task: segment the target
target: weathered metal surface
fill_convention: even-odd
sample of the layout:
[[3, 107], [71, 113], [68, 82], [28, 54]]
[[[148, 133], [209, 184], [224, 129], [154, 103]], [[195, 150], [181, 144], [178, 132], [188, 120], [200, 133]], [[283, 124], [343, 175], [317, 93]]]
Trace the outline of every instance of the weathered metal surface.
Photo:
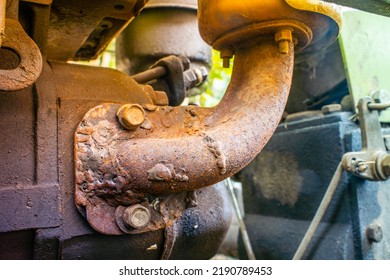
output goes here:
[[[60, 253], [60, 258], [65, 259], [134, 259], [138, 260], [153, 259], [160, 259], [164, 256], [171, 259], [208, 259], [212, 257], [218, 249], [223, 240], [231, 221], [232, 216], [229, 199], [223, 185], [219, 185], [203, 189], [198, 191], [199, 201], [198, 207], [187, 209], [174, 225], [177, 231], [174, 241], [171, 236], [165, 234], [164, 229], [138, 234], [115, 236], [110, 236], [98, 234], [75, 235], [63, 241]], [[166, 250], [164, 253], [164, 246], [170, 246], [170, 255]]]
[[[321, 201], [341, 157], [349, 147], [345, 133], [357, 126], [349, 122], [350, 113], [335, 113], [324, 116], [310, 117], [305, 119], [288, 121], [281, 123], [276, 132], [264, 149], [252, 163], [236, 177], [243, 183], [244, 205], [246, 214], [245, 219], [250, 239], [254, 244], [254, 250], [257, 258], [286, 259], [291, 259], [306, 231]], [[344, 175], [333, 200], [314, 238], [313, 242], [308, 248], [305, 258], [325, 259], [349, 259], [354, 258], [353, 239], [353, 226], [350, 222], [352, 211], [345, 193], [348, 188], [347, 176]]]
[[[255, 30], [259, 35], [266, 28], [276, 31], [280, 28], [289, 27], [295, 31], [294, 37], [298, 38], [297, 47], [297, 52], [302, 49], [308, 44], [312, 45], [306, 49], [306, 52], [318, 50], [324, 47], [337, 38], [340, 21], [340, 17], [335, 7], [320, 1], [286, 1], [282, 0], [264, 1], [249, 1], [249, 0], [237, 2], [227, 1], [201, 1], [199, 3], [199, 16], [200, 20], [199, 25], [202, 38], [217, 50], [231, 49], [231, 46], [238, 42], [243, 42], [247, 36], [248, 32], [252, 32]], [[224, 17], [218, 17], [214, 14], [224, 14]]]
[[[2, 159], [1, 163], [0, 174], [2, 181], [0, 188], [0, 213], [0, 232], [17, 231], [17, 230], [52, 227], [60, 225], [59, 201], [59, 191], [57, 173], [57, 166], [53, 163], [57, 157], [56, 140], [56, 122], [55, 101], [52, 97], [53, 85], [51, 79], [43, 80], [51, 75], [46, 74], [39, 78], [36, 85], [17, 92], [0, 92], [0, 112], [2, 119], [0, 126], [2, 133], [0, 137], [1, 146], [0, 155]], [[37, 93], [35, 89], [41, 89], [43, 85], [47, 87], [46, 96], [41, 96], [42, 92]]]
[[120, 31], [128, 25], [130, 21], [144, 6], [146, 1], [142, 0], [117, 0], [113, 1], [101, 0], [96, 1], [62, 0], [55, 0], [52, 4], [49, 29], [48, 30], [48, 58], [59, 61], [76, 60], [87, 60], [94, 59]]
[[[117, 68], [126, 73], [133, 75], [146, 70], [158, 60], [169, 55], [184, 56], [190, 59], [192, 63], [199, 64], [208, 67], [211, 62], [211, 47], [206, 44], [199, 35], [198, 22], [196, 10], [186, 8], [180, 5], [173, 7], [160, 6], [157, 2], [158, 8], [152, 1], [150, 8], [145, 8], [118, 37], [116, 43], [116, 58]], [[168, 2], [166, 1], [156, 1], [159, 2]], [[183, 2], [181, 1], [172, 1], [175, 2]]]
[[[364, 97], [373, 95], [378, 90], [390, 90], [390, 81], [387, 76], [390, 71], [390, 18], [364, 12], [353, 10], [348, 10], [343, 12], [343, 29], [340, 35], [340, 44], [345, 64], [345, 68], [351, 95], [353, 99], [355, 107], [357, 107], [359, 100]], [[380, 122], [390, 122], [390, 110], [380, 112]]]
[[208, 76], [208, 72], [207, 68], [203, 66], [190, 68], [190, 61], [188, 58], [181, 56], [178, 57], [174, 56], [169, 56], [163, 58], [158, 61], [147, 70], [131, 76], [138, 83], [151, 85], [154, 89], [164, 91], [168, 94], [169, 104], [172, 106], [177, 106], [183, 103], [185, 96], [188, 96], [188, 90], [200, 85], [205, 82]]
[[46, 56], [47, 48], [48, 32], [50, 21], [51, 6], [52, 0], [21, 0], [17, 6], [16, 17], [21, 23], [23, 27], [26, 32], [35, 42], [39, 48], [44, 59]]
[[[183, 73], [190, 68], [190, 61], [188, 58], [181, 56], [168, 56], [157, 61], [152, 67], [164, 67], [167, 71], [167, 76], [163, 77], [167, 86], [166, 92], [167, 92], [170, 106], [179, 106], [183, 102], [185, 97], [186, 87]], [[164, 88], [155, 87], [156, 90], [164, 90]]]
[[[115, 70], [53, 62], [44, 65], [43, 72], [34, 86], [17, 92], [1, 92], [0, 97], [1, 131], [0, 139], [2, 144], [0, 151], [1, 160], [0, 176], [2, 180], [0, 187], [0, 259], [25, 259], [29, 258], [46, 259], [161, 259], [163, 245], [166, 241], [162, 230], [154, 231], [150, 234], [133, 234], [118, 238], [114, 236], [103, 236], [94, 231], [76, 208], [74, 202], [74, 171], [73, 154], [74, 132], [86, 111], [104, 102], [112, 102], [167, 105], [166, 94], [153, 92], [150, 87], [138, 85], [127, 75]], [[180, 222], [177, 243], [173, 243], [171, 258], [209, 258], [214, 255], [219, 246], [230, 223], [231, 215], [224, 189], [211, 187], [196, 193], [189, 193], [184, 201], [187, 206], [196, 207], [196, 211], [188, 209], [184, 212], [185, 222]], [[211, 231], [213, 236], [209, 238]]]
[[[32, 85], [36, 81], [40, 74], [42, 69], [42, 58], [39, 49], [32, 39], [26, 34], [18, 21], [10, 19], [6, 20], [5, 36], [2, 42], [2, 50], [4, 49], [8, 50], [12, 53], [17, 53], [11, 57], [8, 56], [13, 62], [8, 61], [8, 67], [0, 66], [0, 90], [7, 91], [15, 91], [20, 90]], [[0, 55], [4, 55], [2, 51]]]
[[[262, 152], [252, 163], [237, 176], [243, 184], [244, 202], [246, 215], [245, 219], [250, 238], [254, 245], [256, 257], [266, 259], [291, 259], [310, 222], [321, 200], [335, 168], [346, 151], [361, 151], [362, 143], [359, 126], [349, 120], [350, 113], [336, 113], [323, 116], [312, 116], [305, 119], [286, 121], [279, 126], [276, 132]], [[388, 220], [389, 213], [388, 200], [390, 191], [389, 182], [372, 182], [344, 174], [328, 210], [304, 258], [311, 259], [388, 259], [389, 240], [386, 233], [389, 229]], [[379, 225], [384, 233], [380, 242], [373, 242], [367, 234], [373, 224]], [[245, 257], [244, 248], [241, 243], [242, 255]], [[389, 133], [388, 129], [381, 131], [385, 134]], [[374, 240], [378, 237], [375, 233]]]
[[0, 0], [0, 46], [1, 48], [2, 44], [3, 37], [5, 37], [5, 29], [6, 15], [6, 11], [7, 1], [5, 0]]
[[[293, 58], [292, 43], [290, 54], [280, 54], [273, 40], [266, 40], [258, 44], [237, 50], [234, 70], [230, 86], [223, 100], [217, 107], [208, 109], [196, 107], [160, 107], [143, 105], [149, 123], [148, 127], [130, 131], [123, 130], [117, 120], [116, 114], [121, 104], [105, 104], [95, 107], [86, 114], [75, 132], [75, 162], [76, 182], [75, 186], [76, 204], [80, 207], [86, 207], [88, 220], [97, 229], [98, 224], [107, 224], [107, 220], [114, 221], [114, 215], [102, 215], [107, 212], [107, 202], [113, 208], [124, 203], [128, 205], [141, 202], [151, 195], [166, 195], [172, 193], [187, 192], [213, 184], [228, 177], [247, 165], [266, 143], [278, 123], [283, 111], [291, 81]], [[105, 204], [105, 210], [101, 209], [101, 217], [95, 216], [95, 222], [89, 217], [89, 213], [95, 206]], [[118, 233], [112, 228], [108, 233]], [[257, 56], [263, 58], [258, 60], [252, 59]]]
[[0, 187], [0, 214], [0, 232], [5, 232], [36, 228], [41, 228], [58, 226], [60, 223], [60, 219], [58, 205], [58, 186], [54, 185], [50, 185], [46, 186], [42, 185], [34, 186], [21, 185], [17, 186]]

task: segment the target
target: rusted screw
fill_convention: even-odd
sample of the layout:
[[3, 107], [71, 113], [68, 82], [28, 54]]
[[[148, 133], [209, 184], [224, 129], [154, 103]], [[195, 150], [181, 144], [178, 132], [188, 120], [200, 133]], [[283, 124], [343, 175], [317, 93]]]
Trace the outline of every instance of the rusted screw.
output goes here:
[[275, 34], [275, 42], [278, 43], [279, 52], [283, 54], [287, 54], [289, 53], [290, 43], [292, 43], [293, 42], [292, 31], [291, 29], [279, 29]]
[[223, 67], [225, 68], [229, 68], [230, 66], [230, 60], [233, 56], [233, 51], [230, 49], [222, 49], [220, 53], [220, 56], [223, 60]]
[[151, 215], [149, 210], [145, 207], [139, 204], [134, 205], [130, 206], [124, 210], [122, 218], [125, 224], [126, 224], [132, 228], [136, 229], [140, 229], [144, 227], [149, 223], [151, 219]]
[[119, 121], [122, 126], [126, 129], [130, 130], [134, 130], [137, 128], [144, 122], [145, 118], [145, 112], [143, 108], [140, 105], [136, 104], [126, 104], [119, 108], [117, 112], [118, 121]]
[[383, 238], [383, 231], [382, 227], [378, 224], [377, 223], [373, 223], [368, 226], [366, 230], [366, 235], [369, 241], [376, 242], [376, 243], [380, 242]]

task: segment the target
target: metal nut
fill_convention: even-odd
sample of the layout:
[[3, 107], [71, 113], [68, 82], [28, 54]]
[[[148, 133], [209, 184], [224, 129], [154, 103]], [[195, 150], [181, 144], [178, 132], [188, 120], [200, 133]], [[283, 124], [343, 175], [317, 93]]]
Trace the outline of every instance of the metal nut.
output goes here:
[[377, 223], [373, 223], [368, 226], [366, 230], [366, 235], [369, 241], [376, 242], [376, 243], [380, 242], [383, 238], [383, 230], [381, 226]]
[[279, 29], [275, 34], [275, 42], [278, 42], [279, 52], [283, 54], [287, 54], [289, 53], [290, 43], [294, 42], [293, 41], [292, 30], [290, 29]]
[[130, 227], [132, 228], [139, 229], [143, 228], [149, 223], [151, 219], [151, 215], [149, 210], [145, 207], [139, 204], [134, 205], [130, 206], [124, 210], [122, 218], [125, 223], [126, 224]]
[[122, 126], [126, 129], [130, 130], [134, 130], [137, 128], [144, 122], [145, 118], [145, 112], [143, 108], [140, 105], [136, 104], [126, 104], [119, 109], [117, 113], [118, 120]]

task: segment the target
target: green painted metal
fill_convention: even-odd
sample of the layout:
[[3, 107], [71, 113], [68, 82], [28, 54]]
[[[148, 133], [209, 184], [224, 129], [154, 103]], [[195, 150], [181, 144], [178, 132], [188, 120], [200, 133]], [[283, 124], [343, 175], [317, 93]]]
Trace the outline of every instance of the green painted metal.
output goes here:
[[[347, 9], [343, 13], [343, 27], [339, 39], [344, 61], [350, 91], [355, 105], [357, 105], [360, 98], [367, 96], [372, 96], [373, 92], [380, 90], [386, 90], [390, 93], [390, 18], [356, 10]], [[380, 121], [390, 123], [390, 110], [381, 112]], [[381, 102], [387, 101], [382, 99]]]

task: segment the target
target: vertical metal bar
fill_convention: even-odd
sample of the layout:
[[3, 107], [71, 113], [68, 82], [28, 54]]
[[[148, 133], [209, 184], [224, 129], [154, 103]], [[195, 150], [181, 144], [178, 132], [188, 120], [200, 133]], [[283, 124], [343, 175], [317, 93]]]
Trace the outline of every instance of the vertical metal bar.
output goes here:
[[324, 215], [331, 201], [336, 190], [342, 175], [343, 169], [340, 162], [334, 174], [325, 194], [317, 211], [307, 231], [296, 252], [292, 260], [301, 260], [304, 255]]
[[5, 26], [6, 12], [6, 8], [7, 0], [0, 0], [0, 48], [2, 45], [2, 41], [5, 36]]
[[235, 194], [234, 191], [233, 185], [230, 178], [225, 179], [225, 185], [226, 185], [232, 200], [234, 209], [239, 223], [239, 226], [243, 241], [246, 252], [249, 259], [250, 260], [256, 260], [251, 244], [249, 238], [240, 208]]

